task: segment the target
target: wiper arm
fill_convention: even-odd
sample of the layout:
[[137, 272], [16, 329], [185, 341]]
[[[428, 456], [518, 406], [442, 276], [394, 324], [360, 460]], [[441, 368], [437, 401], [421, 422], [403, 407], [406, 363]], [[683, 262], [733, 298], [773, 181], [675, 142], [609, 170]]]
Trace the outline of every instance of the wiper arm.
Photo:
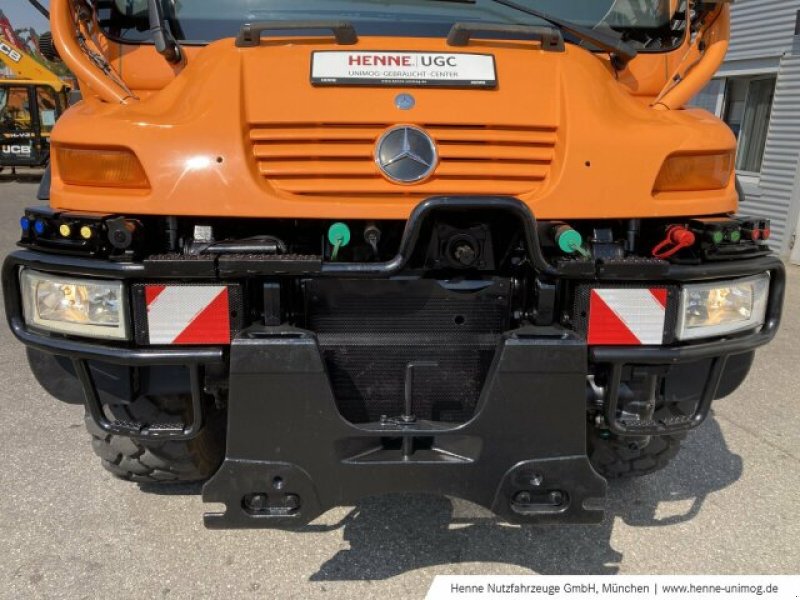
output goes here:
[[602, 50], [611, 53], [612, 63], [616, 69], [621, 70], [639, 54], [636, 49], [624, 41], [606, 33], [589, 28], [560, 19], [539, 11], [519, 4], [511, 0], [492, 0], [492, 1], [543, 20], [553, 25], [583, 41], [589, 42]]
[[49, 20], [50, 16], [49, 10], [45, 7], [37, 0], [28, 0], [31, 5], [44, 17]]
[[156, 50], [160, 54], [171, 64], [180, 64], [183, 60], [183, 53], [179, 45], [173, 36], [166, 23], [161, 0], [148, 0], [148, 11], [150, 31], [153, 36]]

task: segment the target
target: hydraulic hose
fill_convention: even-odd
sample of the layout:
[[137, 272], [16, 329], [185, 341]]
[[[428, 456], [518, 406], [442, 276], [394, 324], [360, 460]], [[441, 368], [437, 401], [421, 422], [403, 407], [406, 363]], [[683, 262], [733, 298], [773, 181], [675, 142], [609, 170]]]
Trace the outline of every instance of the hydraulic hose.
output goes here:
[[85, 84], [101, 99], [110, 103], [126, 104], [137, 99], [128, 91], [122, 88], [114, 82], [94, 64], [86, 54], [76, 38], [75, 23], [73, 19], [71, 0], [52, 0], [50, 5], [51, 25], [54, 42], [61, 58], [80, 81]]

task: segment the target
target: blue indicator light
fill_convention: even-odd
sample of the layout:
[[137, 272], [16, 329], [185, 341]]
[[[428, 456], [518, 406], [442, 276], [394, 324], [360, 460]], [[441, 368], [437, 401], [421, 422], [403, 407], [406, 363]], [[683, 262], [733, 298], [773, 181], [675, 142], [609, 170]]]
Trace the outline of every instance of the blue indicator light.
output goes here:
[[35, 223], [34, 228], [35, 232], [39, 235], [43, 234], [46, 228], [46, 223], [42, 220], [37, 220]]
[[30, 220], [26, 217], [22, 217], [20, 220], [20, 225], [23, 232], [23, 233], [27, 234], [29, 232], [30, 228]]

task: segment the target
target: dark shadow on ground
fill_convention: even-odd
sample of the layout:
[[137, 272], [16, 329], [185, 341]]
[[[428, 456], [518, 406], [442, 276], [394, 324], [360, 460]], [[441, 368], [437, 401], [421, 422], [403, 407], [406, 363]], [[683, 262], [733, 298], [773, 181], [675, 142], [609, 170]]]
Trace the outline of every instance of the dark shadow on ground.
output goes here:
[[[692, 433], [674, 463], [662, 472], [637, 480], [610, 482], [606, 520], [598, 526], [518, 527], [506, 525], [492, 518], [453, 519], [453, 502], [445, 498], [428, 496], [393, 496], [363, 500], [339, 525], [350, 548], [339, 552], [323, 564], [311, 581], [380, 580], [428, 566], [472, 562], [487, 562], [514, 565], [542, 574], [615, 574], [623, 556], [610, 545], [615, 516], [631, 526], [668, 526], [693, 519], [700, 512], [706, 497], [738, 481], [742, 471], [742, 458], [729, 451], [716, 421], [711, 419], [697, 432]], [[690, 507], [686, 513], [657, 518], [659, 503], [677, 501], [690, 502]], [[327, 531], [328, 527], [310, 525], [305, 531]]]
[[159, 495], [178, 496], [183, 496], [200, 495], [202, 492], [202, 482], [196, 483], [179, 483], [175, 484], [153, 483], [143, 483], [139, 484], [139, 488], [142, 492]]

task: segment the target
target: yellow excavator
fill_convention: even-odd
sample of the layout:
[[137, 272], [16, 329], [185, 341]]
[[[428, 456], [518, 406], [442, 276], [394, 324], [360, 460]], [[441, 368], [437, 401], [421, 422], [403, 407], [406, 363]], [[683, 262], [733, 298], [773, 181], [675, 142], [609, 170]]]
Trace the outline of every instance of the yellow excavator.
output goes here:
[[49, 161], [50, 151], [49, 147], [50, 133], [58, 118], [68, 105], [68, 96], [71, 86], [45, 65], [31, 56], [6, 17], [0, 9], [0, 62], [10, 73], [9, 77], [0, 75], [0, 168], [21, 166], [32, 167], [45, 166]]

